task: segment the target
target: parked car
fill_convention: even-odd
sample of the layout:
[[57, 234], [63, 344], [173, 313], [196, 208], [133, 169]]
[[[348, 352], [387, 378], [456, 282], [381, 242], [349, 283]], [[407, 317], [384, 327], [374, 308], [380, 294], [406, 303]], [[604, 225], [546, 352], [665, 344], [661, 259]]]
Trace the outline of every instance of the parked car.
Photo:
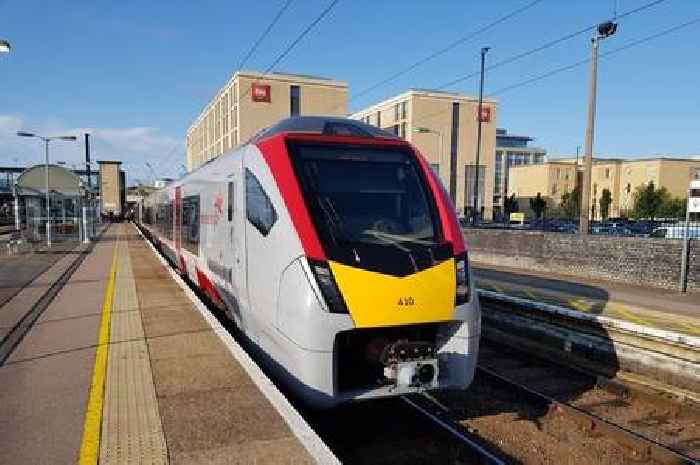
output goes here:
[[[683, 239], [685, 232], [685, 225], [669, 225], [656, 228], [653, 231], [650, 235], [650, 237], [671, 239]], [[690, 226], [688, 230], [688, 238], [697, 240], [700, 239], [700, 225]]]

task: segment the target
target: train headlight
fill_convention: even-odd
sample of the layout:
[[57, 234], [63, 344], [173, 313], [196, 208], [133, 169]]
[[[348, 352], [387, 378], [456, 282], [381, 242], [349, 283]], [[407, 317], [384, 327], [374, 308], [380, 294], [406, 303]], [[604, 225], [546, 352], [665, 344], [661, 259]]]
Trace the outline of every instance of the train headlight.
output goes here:
[[348, 313], [348, 309], [335, 281], [332, 271], [326, 262], [309, 260], [310, 267], [313, 272], [330, 313]]
[[469, 301], [470, 293], [469, 285], [468, 260], [466, 252], [456, 257], [455, 261], [456, 273], [456, 305], [460, 305]]

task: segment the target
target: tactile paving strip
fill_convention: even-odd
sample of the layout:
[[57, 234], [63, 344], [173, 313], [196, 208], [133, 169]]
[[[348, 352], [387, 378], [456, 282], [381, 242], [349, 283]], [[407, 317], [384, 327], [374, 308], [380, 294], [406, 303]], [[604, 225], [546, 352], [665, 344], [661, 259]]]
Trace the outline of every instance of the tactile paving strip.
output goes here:
[[167, 463], [167, 451], [158, 408], [147, 345], [145, 341], [134, 280], [126, 242], [121, 242], [118, 246], [118, 264], [114, 298], [107, 372], [105, 384], [105, 392], [99, 465], [112, 464], [120, 464], [158, 465]]

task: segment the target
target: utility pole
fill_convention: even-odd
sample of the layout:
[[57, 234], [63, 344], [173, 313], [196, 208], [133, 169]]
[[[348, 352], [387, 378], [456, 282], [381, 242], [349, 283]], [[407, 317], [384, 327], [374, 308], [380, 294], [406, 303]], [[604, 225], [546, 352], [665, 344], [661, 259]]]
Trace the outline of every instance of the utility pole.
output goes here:
[[599, 41], [613, 35], [616, 31], [617, 27], [617, 23], [610, 21], [598, 25], [596, 32], [591, 40], [592, 45], [591, 56], [591, 76], [588, 106], [588, 116], [584, 147], [584, 166], [581, 193], [579, 229], [579, 235], [586, 236], [589, 232], [590, 197], [592, 166], [592, 157], [594, 134], [597, 88], [597, 69]]
[[87, 183], [89, 187], [92, 187], [91, 176], [91, 161], [90, 156], [89, 133], [84, 133], [85, 141], [85, 158], [87, 178]]
[[478, 202], [479, 180], [479, 164], [481, 141], [482, 123], [483, 96], [485, 61], [485, 54], [489, 51], [490, 47], [483, 47], [481, 50], [480, 86], [479, 95], [478, 112], [477, 116], [478, 120], [477, 125], [477, 144], [475, 166], [475, 179], [473, 201], [473, 225], [476, 226], [479, 218]]

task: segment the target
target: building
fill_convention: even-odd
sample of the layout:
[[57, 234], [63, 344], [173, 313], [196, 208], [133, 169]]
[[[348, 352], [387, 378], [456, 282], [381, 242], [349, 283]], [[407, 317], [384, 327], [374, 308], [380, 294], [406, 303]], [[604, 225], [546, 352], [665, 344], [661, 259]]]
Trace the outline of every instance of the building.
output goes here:
[[[664, 187], [673, 197], [686, 198], [688, 186], [691, 180], [700, 178], [700, 158], [680, 158], [656, 157], [635, 159], [609, 159], [599, 158], [593, 160], [590, 197], [591, 219], [601, 220], [600, 199], [605, 189], [610, 190], [611, 200], [608, 216], [612, 218], [624, 216], [634, 207], [634, 195], [638, 188], [652, 182], [657, 188]], [[523, 166], [511, 167], [508, 183], [508, 194], [515, 194], [522, 202], [521, 206], [528, 210], [530, 205], [525, 203], [529, 197], [535, 196], [539, 191], [545, 198], [551, 208], [560, 205], [562, 192], [570, 192], [581, 182], [583, 169], [583, 159], [563, 158], [550, 161], [538, 166]]]
[[[458, 94], [431, 90], [413, 89], [354, 113], [351, 117], [387, 130], [413, 143], [426, 158], [447, 187], [459, 213], [470, 213], [473, 202], [477, 173], [476, 167], [478, 99]], [[482, 135], [478, 171], [478, 207], [484, 219], [491, 219], [493, 214], [494, 164], [496, 141], [496, 101], [486, 99], [483, 104], [482, 121]]]
[[532, 137], [519, 135], [508, 134], [507, 129], [496, 128], [496, 147], [494, 181], [493, 199], [494, 217], [499, 217], [503, 212], [504, 198], [508, 190], [509, 169], [513, 166], [540, 164], [546, 162], [546, 149], [527, 145], [534, 140]]
[[124, 212], [124, 208], [126, 204], [126, 184], [125, 173], [120, 169], [121, 161], [98, 161], [99, 167], [99, 178], [100, 182], [99, 186], [100, 196], [100, 211], [102, 215], [110, 215], [116, 217], [120, 217]]
[[239, 71], [234, 74], [209, 103], [188, 129], [186, 137], [186, 158], [187, 170], [191, 171], [211, 159], [245, 142], [259, 131], [287, 117], [299, 115], [318, 115], [343, 116], [347, 114], [347, 99], [348, 87], [347, 83], [326, 78], [293, 74], [272, 73], [268, 74], [245, 71]]
[[577, 164], [567, 161], [548, 161], [543, 163], [536, 164], [512, 166], [509, 170], [508, 187], [508, 196], [514, 194], [519, 203], [519, 211], [526, 212], [530, 210], [529, 199], [534, 198], [539, 194], [546, 200], [548, 211], [557, 208], [561, 203], [562, 195], [567, 192], [572, 192], [577, 185]]

